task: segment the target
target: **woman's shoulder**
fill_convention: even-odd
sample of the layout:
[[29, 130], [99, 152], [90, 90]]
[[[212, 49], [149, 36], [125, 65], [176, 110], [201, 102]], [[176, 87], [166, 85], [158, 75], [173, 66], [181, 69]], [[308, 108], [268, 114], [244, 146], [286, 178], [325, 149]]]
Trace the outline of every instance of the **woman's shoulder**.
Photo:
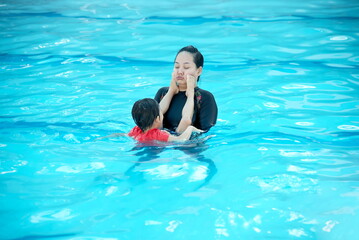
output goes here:
[[162, 98], [168, 91], [169, 87], [164, 87], [160, 88], [157, 92], [155, 96], [155, 100], [158, 102], [160, 102]]
[[209, 97], [214, 98], [213, 94], [209, 91], [199, 88], [197, 88], [197, 91], [204, 97]]
[[160, 92], [167, 92], [169, 89], [169, 87], [162, 87], [157, 91]]

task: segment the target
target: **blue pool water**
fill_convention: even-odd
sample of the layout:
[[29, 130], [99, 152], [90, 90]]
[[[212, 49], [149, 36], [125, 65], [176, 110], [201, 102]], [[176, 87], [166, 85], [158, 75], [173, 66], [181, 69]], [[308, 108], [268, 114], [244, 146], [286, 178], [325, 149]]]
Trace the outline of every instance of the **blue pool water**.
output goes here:
[[[171, 1], [155, 3], [151, 1], [68, 1], [5, 1], [0, 2], [0, 64], [1, 81], [0, 96], [1, 111], [0, 130], [0, 239], [167, 239], [206, 240], [217, 239], [356, 239], [358, 234], [359, 210], [359, 32], [359, 1], [336, 0], [244, 1]], [[206, 136], [212, 136], [207, 141], [168, 146], [140, 147], [131, 139], [124, 137], [95, 140], [112, 133], [129, 131], [134, 125], [129, 112], [133, 103], [140, 98], [153, 97], [158, 89], [169, 84], [173, 60], [178, 49], [189, 44], [195, 45], [205, 56], [205, 67], [199, 86], [214, 93], [219, 109], [218, 122]]]

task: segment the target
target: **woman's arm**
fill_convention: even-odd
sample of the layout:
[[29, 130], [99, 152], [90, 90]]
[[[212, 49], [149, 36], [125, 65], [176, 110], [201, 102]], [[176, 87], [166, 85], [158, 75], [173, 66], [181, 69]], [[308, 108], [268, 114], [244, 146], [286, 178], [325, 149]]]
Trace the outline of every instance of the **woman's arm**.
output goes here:
[[172, 78], [168, 92], [165, 95], [162, 99], [159, 104], [162, 112], [162, 114], [164, 114], [166, 113], [168, 109], [172, 99], [174, 95], [176, 95], [179, 91], [177, 84], [176, 86], [176, 82], [173, 76]]
[[187, 88], [186, 92], [187, 98], [186, 102], [182, 110], [182, 117], [180, 122], [176, 130], [176, 132], [180, 133], [186, 130], [188, 126], [190, 126], [192, 123], [193, 114], [194, 110], [194, 89], [196, 85], [196, 80], [194, 76], [188, 75], [187, 76]]
[[198, 125], [199, 126], [195, 125], [206, 132], [213, 126], [216, 124], [218, 111], [217, 105], [214, 96], [209, 92], [202, 89], [201, 92], [201, 96], [202, 98], [198, 117]]
[[185, 141], [190, 139], [192, 132], [199, 132], [197, 133], [203, 132], [203, 131], [196, 128], [192, 126], [188, 126], [186, 130], [180, 135], [179, 136], [171, 135], [169, 136], [168, 140], [169, 142], [174, 141]]

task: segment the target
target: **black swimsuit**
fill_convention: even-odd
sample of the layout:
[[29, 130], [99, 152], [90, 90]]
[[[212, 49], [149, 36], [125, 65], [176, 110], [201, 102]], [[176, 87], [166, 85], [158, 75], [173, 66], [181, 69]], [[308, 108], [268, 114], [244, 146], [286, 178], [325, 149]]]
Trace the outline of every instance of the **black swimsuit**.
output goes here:
[[[194, 112], [192, 121], [192, 125], [201, 130], [207, 131], [216, 124], [218, 110], [217, 105], [213, 96], [210, 92], [204, 90], [197, 87], [196, 89], [195, 87]], [[187, 97], [184, 91], [173, 96], [168, 110], [164, 115], [163, 127], [171, 131], [175, 131], [179, 124], [182, 117], [182, 110], [186, 102]], [[164, 86], [163, 88], [159, 89], [155, 97], [156, 102], [160, 102], [167, 92], [169, 88]]]

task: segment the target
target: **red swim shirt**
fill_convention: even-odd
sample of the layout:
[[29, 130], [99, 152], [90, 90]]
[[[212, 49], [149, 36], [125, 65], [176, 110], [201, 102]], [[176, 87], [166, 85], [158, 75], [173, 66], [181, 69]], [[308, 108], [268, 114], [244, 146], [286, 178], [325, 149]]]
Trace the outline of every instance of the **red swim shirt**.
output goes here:
[[147, 142], [155, 140], [165, 142], [167, 142], [170, 134], [168, 132], [158, 129], [151, 129], [144, 133], [138, 126], [135, 126], [129, 133], [128, 135], [136, 140], [140, 142]]

